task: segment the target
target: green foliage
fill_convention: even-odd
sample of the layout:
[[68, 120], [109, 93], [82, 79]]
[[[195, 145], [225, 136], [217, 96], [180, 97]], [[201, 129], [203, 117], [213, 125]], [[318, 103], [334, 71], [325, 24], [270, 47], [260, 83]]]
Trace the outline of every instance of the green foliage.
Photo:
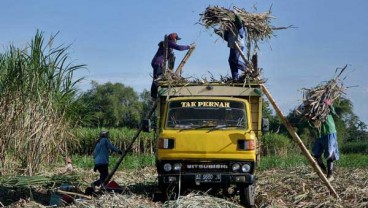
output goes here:
[[265, 155], [271, 155], [286, 156], [292, 147], [290, 139], [286, 136], [281, 134], [269, 133], [265, 133], [267, 134], [262, 135], [262, 154]]
[[350, 154], [355, 153], [355, 154], [359, 153], [364, 154], [368, 154], [368, 142], [350, 142], [341, 144], [341, 142], [339, 148], [339, 149], [341, 153], [348, 154]]
[[[309, 166], [309, 163], [305, 156], [301, 154], [291, 154], [287, 156], [267, 156], [261, 157], [260, 167], [256, 167], [260, 170], [265, 170], [275, 168], [281, 168], [285, 169], [293, 167], [308, 166]], [[340, 160], [336, 161], [336, 167], [357, 168], [368, 168], [368, 155], [366, 154], [341, 154], [340, 156]]]
[[[118, 169], [118, 170], [135, 169], [140, 169], [144, 167], [150, 166], [154, 166], [155, 164], [155, 158], [153, 154], [142, 154], [140, 155], [128, 154], [120, 165]], [[72, 156], [73, 160], [73, 166], [78, 168], [85, 169], [91, 169], [95, 166], [94, 165], [93, 157], [91, 156], [82, 155], [82, 156], [78, 155], [74, 155]], [[111, 154], [109, 159], [109, 163], [110, 169], [117, 163], [120, 157], [119, 155], [115, 154]]]
[[271, 156], [267, 156], [261, 157], [260, 167], [256, 167], [260, 170], [265, 170], [275, 168], [280, 168], [285, 169], [293, 167], [305, 166], [308, 165], [308, 162], [303, 155], [297, 154], [290, 154], [287, 156], [274, 156], [276, 155]]
[[92, 84], [92, 88], [80, 96], [80, 102], [88, 104], [90, 110], [88, 111], [80, 112], [86, 114], [82, 116], [90, 118], [86, 124], [89, 123], [90, 127], [98, 127], [96, 128], [105, 127], [138, 127], [140, 123], [142, 114], [143, 107], [136, 92], [131, 87], [127, 87], [123, 84], [119, 83], [113, 83], [115, 84], [109, 82], [101, 85], [93, 81]]
[[341, 154], [340, 156], [340, 160], [337, 161], [336, 164], [339, 167], [358, 168], [368, 168], [368, 155], [366, 154]]
[[[77, 143], [68, 143], [69, 150], [69, 154], [74, 155], [76, 154], [81, 155], [91, 155], [94, 149], [95, 143], [98, 140], [100, 131], [105, 130], [109, 130], [109, 140], [116, 146], [123, 150], [125, 150], [130, 143], [137, 132], [137, 129], [121, 128], [110, 128], [112, 129], [107, 128], [103, 129], [104, 128], [77, 128], [73, 130], [73, 133], [77, 139]], [[152, 153], [154, 148], [153, 133], [141, 132], [133, 146], [133, 153]]]
[[[0, 141], [0, 159], [3, 173], [6, 166], [10, 169], [23, 169], [25, 174], [31, 175], [38, 170], [41, 164], [51, 164], [60, 150], [64, 149], [63, 142], [72, 140], [69, 130], [74, 124], [72, 118], [73, 110], [72, 110], [77, 91], [76, 85], [80, 80], [73, 79], [73, 73], [77, 70], [84, 68], [84, 65], [73, 65], [69, 63], [70, 59], [67, 52], [68, 47], [59, 46], [53, 48], [52, 43], [55, 37], [51, 37], [47, 44], [44, 43], [43, 33], [37, 31], [33, 40], [23, 49], [18, 49], [13, 46], [9, 47], [8, 51], [0, 55], [0, 133], [2, 137]], [[7, 156], [14, 161], [11, 163], [6, 162]], [[17, 162], [20, 167], [9, 167]], [[9, 154], [14, 152], [18, 154]]]

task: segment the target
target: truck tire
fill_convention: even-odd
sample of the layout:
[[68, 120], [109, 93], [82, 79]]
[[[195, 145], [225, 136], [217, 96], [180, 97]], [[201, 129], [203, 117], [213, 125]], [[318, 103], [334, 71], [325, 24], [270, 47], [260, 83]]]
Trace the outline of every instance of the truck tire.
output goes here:
[[255, 188], [255, 183], [253, 184], [248, 184], [242, 185], [239, 187], [240, 201], [242, 206], [249, 208], [251, 208], [255, 206], [255, 197], [256, 193]]

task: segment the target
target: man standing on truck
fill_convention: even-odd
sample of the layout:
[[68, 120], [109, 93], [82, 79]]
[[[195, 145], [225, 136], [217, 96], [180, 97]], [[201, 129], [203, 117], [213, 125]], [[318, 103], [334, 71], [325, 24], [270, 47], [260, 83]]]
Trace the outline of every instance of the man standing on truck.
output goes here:
[[229, 49], [230, 47], [230, 52], [228, 60], [230, 68], [233, 81], [237, 81], [239, 77], [239, 73], [238, 75], [239, 70], [241, 71], [245, 71], [248, 63], [244, 63], [241, 59], [242, 58], [240, 54], [240, 53], [235, 46], [235, 44], [239, 44], [238, 45], [243, 52], [245, 45], [246, 31], [243, 24], [243, 21], [239, 14], [235, 11], [233, 11], [235, 15], [234, 25], [236, 26], [236, 30], [233, 29], [235, 28], [228, 28], [228, 29], [224, 31], [220, 29], [215, 29], [215, 33], [221, 36], [228, 44]]
[[[161, 41], [158, 45], [159, 47], [155, 55], [152, 60], [151, 65], [153, 69], [153, 79], [151, 87], [151, 97], [154, 99], [158, 98], [157, 97], [157, 93], [158, 88], [157, 83], [162, 77], [161, 77], [163, 73], [163, 64], [165, 60], [165, 56], [164, 58], [165, 52], [164, 41]], [[175, 57], [173, 51], [173, 49], [181, 51], [188, 50], [194, 47], [193, 43], [189, 45], [178, 45], [176, 42], [181, 39], [178, 35], [177, 33], [172, 33], [167, 36], [168, 41], [167, 44], [167, 60], [169, 60], [169, 68], [173, 68], [174, 67]]]
[[[333, 179], [333, 161], [337, 160], [339, 159], [339, 155], [337, 139], [337, 133], [335, 123], [332, 114], [336, 115], [334, 108], [332, 105], [331, 101], [327, 99], [323, 102], [330, 108], [330, 112], [326, 118], [326, 121], [322, 123], [321, 129], [319, 132], [319, 138], [317, 138], [312, 148], [313, 155], [323, 172], [327, 173], [327, 177], [331, 182]], [[323, 151], [325, 157], [327, 161], [327, 169], [323, 162], [322, 157]]]

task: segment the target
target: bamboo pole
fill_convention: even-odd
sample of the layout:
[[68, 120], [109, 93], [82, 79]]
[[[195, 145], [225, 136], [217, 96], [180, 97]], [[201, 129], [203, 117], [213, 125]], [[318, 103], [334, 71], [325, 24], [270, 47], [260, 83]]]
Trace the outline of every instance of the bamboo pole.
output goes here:
[[[234, 44], [236, 48], [240, 53], [240, 54], [243, 59], [245, 63], [249, 63], [246, 57], [241, 49], [237, 43], [235, 42]], [[253, 72], [253, 70], [251, 66], [250, 68], [247, 68], [251, 71], [249, 72]]]
[[[290, 123], [287, 120], [282, 113], [280, 109], [265, 86], [262, 83], [261, 86], [263, 92], [267, 97], [270, 102], [274, 108], [279, 117], [280, 118], [295, 142], [296, 142], [308, 160], [310, 164], [330, 191], [334, 196], [336, 199], [341, 200], [339, 196], [321, 170], [317, 163], [311, 155], [298, 135], [294, 130]], [[245, 56], [241, 50], [237, 43], [235, 43], [235, 45], [237, 49], [240, 53], [245, 62], [246, 61], [247, 61]]]
[[187, 51], [187, 53], [186, 54], [177, 68], [175, 72], [175, 74], [177, 77], [181, 76], [182, 69], [184, 65], [191, 55], [195, 48], [195, 47], [191, 48]]
[[322, 172], [322, 171], [315, 160], [314, 159], [309, 152], [300, 138], [286, 118], [285, 118], [280, 109], [266, 87], [263, 84], [261, 85], [263, 93], [265, 94], [277, 113], [282, 122], [285, 126], [295, 142], [296, 142], [302, 151], [305, 156], [308, 160], [310, 164], [317, 173], [321, 179], [323, 181], [335, 198], [341, 200], [338, 194], [334, 189], [326, 177]]
[[[143, 129], [143, 124], [141, 124], [139, 128], [133, 138], [130, 144], [129, 145], [120, 157], [118, 161], [115, 165], [113, 169], [109, 174], [107, 178], [105, 180], [103, 184], [107, 184], [111, 179], [114, 174], [118, 168], [129, 151], [131, 150], [134, 143], [138, 137], [140, 133]], [[153, 106], [148, 114], [147, 119], [151, 119], [150, 118], [154, 112], [157, 106], [159, 98], [155, 101], [155, 102]]]

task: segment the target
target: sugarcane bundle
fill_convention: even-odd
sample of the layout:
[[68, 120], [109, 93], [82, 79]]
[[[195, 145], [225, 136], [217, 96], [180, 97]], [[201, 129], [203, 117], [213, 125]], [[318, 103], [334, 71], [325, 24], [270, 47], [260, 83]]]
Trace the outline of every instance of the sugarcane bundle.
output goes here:
[[312, 125], [319, 130], [323, 122], [325, 122], [326, 118], [330, 112], [330, 107], [326, 104], [326, 100], [328, 100], [332, 103], [339, 98], [342, 94], [344, 89], [342, 81], [340, 78], [340, 76], [347, 66], [346, 66], [341, 69], [339, 74], [334, 78], [324, 84], [321, 84], [313, 88], [309, 89], [306, 88], [302, 89], [303, 93], [303, 100], [302, 104], [295, 109], [295, 113], [312, 124]]
[[49, 176], [45, 175], [23, 176], [1, 177], [0, 178], [0, 184], [2, 184], [2, 186], [11, 187], [21, 187], [38, 186], [42, 186], [59, 185], [63, 183], [74, 184], [79, 181], [81, 181], [81, 175], [77, 174], [55, 174], [57, 175]]
[[238, 14], [242, 18], [243, 22], [243, 26], [247, 29], [248, 41], [253, 43], [256, 48], [258, 48], [257, 42], [261, 40], [265, 40], [270, 38], [273, 34], [273, 30], [286, 29], [289, 27], [275, 27], [271, 25], [271, 21], [274, 17], [271, 16], [271, 11], [260, 13], [250, 13], [243, 9], [235, 7], [231, 10], [223, 7], [215, 6], [210, 6], [206, 8], [204, 13], [200, 15], [200, 19], [199, 23], [206, 27], [207, 29], [210, 28], [220, 29], [222, 31], [228, 30], [233, 32], [237, 31], [235, 23], [235, 15]]

